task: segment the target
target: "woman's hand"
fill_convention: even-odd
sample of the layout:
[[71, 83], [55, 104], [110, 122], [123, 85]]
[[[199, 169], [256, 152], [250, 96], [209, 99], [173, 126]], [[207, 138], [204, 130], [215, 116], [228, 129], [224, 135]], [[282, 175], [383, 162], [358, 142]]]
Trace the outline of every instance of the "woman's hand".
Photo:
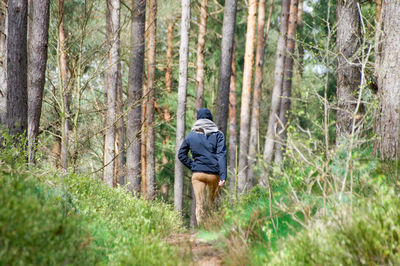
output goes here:
[[225, 182], [225, 180], [220, 180], [218, 185], [221, 187], [224, 186]]

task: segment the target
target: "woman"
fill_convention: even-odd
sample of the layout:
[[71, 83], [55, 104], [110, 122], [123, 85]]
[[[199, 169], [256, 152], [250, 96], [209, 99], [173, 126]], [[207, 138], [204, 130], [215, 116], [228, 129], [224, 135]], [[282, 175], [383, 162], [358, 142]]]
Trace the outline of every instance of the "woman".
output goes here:
[[[178, 157], [181, 162], [193, 172], [192, 178], [192, 182], [196, 200], [196, 215], [197, 223], [201, 224], [205, 214], [206, 188], [208, 186], [208, 200], [213, 208], [218, 191], [218, 187], [222, 187], [225, 183], [227, 174], [226, 159], [226, 150], [225, 141], [223, 133], [219, 131], [213, 120], [210, 110], [206, 108], [202, 108], [198, 112], [196, 121], [191, 131], [186, 137], [182, 144], [178, 153]], [[188, 157], [189, 150], [191, 151], [192, 159]]]

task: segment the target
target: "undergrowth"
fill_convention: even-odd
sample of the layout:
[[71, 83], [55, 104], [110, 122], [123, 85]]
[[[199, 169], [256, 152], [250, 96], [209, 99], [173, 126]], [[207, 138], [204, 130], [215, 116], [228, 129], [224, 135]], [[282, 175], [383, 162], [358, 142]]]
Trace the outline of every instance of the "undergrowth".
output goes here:
[[70, 174], [62, 176], [57, 171], [45, 171], [26, 166], [23, 162], [26, 157], [20, 149], [12, 147], [0, 155], [0, 265], [57, 265], [61, 264], [74, 265], [121, 265], [174, 265], [186, 263], [188, 258], [169, 245], [163, 240], [167, 235], [183, 229], [181, 218], [174, 212], [170, 206], [160, 202], [149, 202], [143, 199], [133, 197], [123, 188], [109, 188], [100, 181], [85, 176]]

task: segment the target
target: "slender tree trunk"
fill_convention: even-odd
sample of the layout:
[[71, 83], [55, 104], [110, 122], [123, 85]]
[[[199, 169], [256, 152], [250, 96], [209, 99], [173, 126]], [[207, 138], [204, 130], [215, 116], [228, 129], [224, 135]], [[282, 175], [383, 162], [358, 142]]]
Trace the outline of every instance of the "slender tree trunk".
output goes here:
[[187, 72], [188, 64], [189, 44], [190, 22], [190, 0], [182, 0], [182, 8], [181, 35], [180, 49], [179, 66], [179, 74], [178, 97], [177, 118], [176, 141], [175, 167], [174, 184], [174, 205], [175, 211], [182, 212], [184, 170], [184, 166], [179, 160], [177, 156], [180, 147], [184, 139], [185, 135], [186, 100], [187, 92]]
[[61, 167], [66, 171], [68, 167], [68, 151], [69, 129], [68, 118], [69, 120], [68, 95], [68, 69], [67, 64], [66, 43], [66, 39], [64, 27], [64, 0], [58, 0], [58, 20], [59, 18], [58, 27], [58, 61], [60, 73], [60, 77], [59, 94], [61, 105], [60, 111], [61, 115], [61, 148], [60, 157]]
[[254, 184], [254, 169], [256, 165], [256, 157], [258, 152], [259, 126], [259, 121], [260, 113], [259, 113], [261, 98], [263, 78], [263, 69], [265, 49], [267, 39], [269, 32], [272, 14], [273, 10], [274, 0], [270, 0], [268, 16], [265, 33], [264, 35], [265, 21], [265, 10], [266, 0], [259, 0], [258, 9], [257, 34], [256, 59], [255, 64], [255, 72], [254, 87], [253, 98], [252, 113], [250, 130], [249, 153], [249, 167], [247, 176], [249, 185], [251, 188]]
[[6, 125], [6, 109], [7, 95], [6, 97], [7, 89], [7, 67], [6, 69], [7, 63], [7, 37], [6, 39], [7, 33], [7, 0], [0, 0], [0, 125]]
[[382, 11], [381, 13], [382, 7], [382, 0], [376, 0], [376, 16], [375, 23], [376, 27], [375, 34], [374, 51], [375, 63], [375, 70], [374, 74], [377, 79], [377, 75], [378, 77], [377, 69], [379, 65], [380, 60], [380, 56], [382, 49], [382, 34], [383, 30], [382, 25]]
[[116, 159], [115, 174], [116, 182], [121, 186], [125, 185], [125, 130], [124, 115], [123, 117], [124, 112], [123, 107], [124, 107], [123, 100], [122, 76], [121, 69], [121, 63], [119, 60], [118, 65], [118, 81], [116, 110], [117, 112], [116, 137], [115, 150], [118, 157]]
[[279, 140], [276, 145], [275, 154], [275, 164], [280, 165], [283, 159], [283, 150], [285, 146], [281, 144], [286, 143], [287, 135], [287, 130], [286, 132], [291, 101], [290, 99], [291, 95], [292, 87], [293, 65], [294, 60], [293, 59], [295, 48], [296, 28], [297, 24], [298, 4], [298, 0], [291, 0], [287, 39], [286, 48], [286, 54], [284, 66], [284, 77], [282, 85], [282, 94], [280, 108], [280, 112], [279, 116], [280, 122], [278, 126], [278, 132]]
[[226, 135], [227, 127], [227, 123], [229, 108], [229, 92], [230, 88], [232, 57], [234, 42], [234, 35], [236, 19], [237, 0], [225, 0], [224, 15], [222, 31], [221, 51], [218, 80], [218, 88], [215, 114], [216, 112], [215, 120], [216, 124], [223, 134]]
[[236, 168], [237, 156], [237, 138], [238, 140], [237, 131], [237, 120], [236, 116], [237, 112], [237, 100], [236, 102], [237, 95], [236, 88], [237, 84], [236, 79], [236, 60], [235, 45], [233, 49], [232, 60], [232, 66], [230, 86], [229, 99], [229, 167], [230, 185], [229, 187], [231, 195], [235, 193], [236, 180], [237, 174]]
[[8, 3], [8, 23], [7, 46], [7, 113], [6, 117], [9, 131], [11, 135], [21, 137], [26, 134], [28, 123], [28, 103], [27, 80], [27, 10], [28, 12], [27, 0], [10, 0]]
[[[268, 163], [272, 161], [274, 149], [276, 128], [278, 123], [280, 104], [284, 70], [284, 62], [286, 51], [286, 37], [288, 26], [288, 18], [289, 12], [290, 0], [282, 0], [282, 5], [280, 17], [280, 31], [278, 39], [276, 56], [274, 78], [274, 83], [271, 100], [271, 107], [269, 117], [267, 132], [265, 139], [265, 143], [264, 147], [263, 156], [264, 160]], [[260, 184], [266, 184], [266, 177], [260, 180]]]
[[339, 0], [337, 7], [337, 34], [336, 43], [338, 51], [337, 84], [337, 96], [338, 106], [336, 128], [336, 139], [338, 144], [349, 136], [352, 131], [351, 127], [353, 119], [353, 115], [356, 104], [357, 93], [360, 83], [361, 70], [359, 64], [360, 40], [360, 20], [357, 7], [357, 0]]
[[106, 184], [112, 188], [114, 185], [115, 161], [116, 154], [115, 150], [116, 136], [116, 128], [117, 122], [116, 118], [117, 108], [117, 92], [119, 84], [119, 76], [118, 67], [120, 60], [119, 51], [120, 41], [119, 37], [120, 23], [120, 0], [107, 0], [106, 21], [108, 56], [108, 65], [106, 73], [106, 89], [107, 95], [106, 104], [107, 108], [105, 125], [106, 125], [104, 145], [104, 166], [103, 179]]
[[400, 99], [400, 35], [398, 34], [400, 31], [400, 2], [396, 1], [384, 0], [382, 7], [382, 25], [383, 33], [379, 53], [379, 61], [376, 67], [378, 75], [378, 85], [380, 105], [380, 114], [376, 126], [376, 132], [379, 137], [376, 141], [376, 147], [380, 154], [382, 159], [394, 160], [398, 161], [400, 150], [400, 111], [399, 113]]
[[207, 10], [208, 0], [202, 0], [201, 2], [200, 15], [199, 32], [198, 36], [197, 55], [196, 79], [196, 114], [199, 109], [203, 107], [204, 82], [204, 51], [205, 43], [207, 28]]
[[[304, 67], [304, 48], [302, 43], [297, 42], [298, 56], [298, 62], [299, 60], [298, 67], [300, 69], [298, 69], [300, 77], [304, 76], [303, 75]], [[297, 31], [303, 27], [303, 0], [299, 0], [298, 3], [298, 7], [297, 26]]]
[[128, 103], [127, 136], [127, 176], [128, 190], [132, 192], [140, 193], [141, 167], [140, 161], [141, 159], [141, 137], [142, 115], [142, 108], [141, 103], [143, 86], [145, 41], [144, 37], [145, 31], [145, 20], [146, 0], [132, 0], [131, 48], [129, 78]]
[[38, 134], [40, 121], [44, 84], [45, 86], [45, 78], [47, 58], [48, 37], [49, 21], [49, 10], [50, 0], [36, 1], [29, 1], [29, 12], [30, 16], [28, 19], [29, 32], [28, 59], [28, 142], [29, 162], [34, 164], [36, 138]]
[[249, 148], [250, 109], [251, 93], [252, 77], [254, 58], [254, 52], [255, 38], [256, 26], [257, 4], [257, 0], [249, 0], [248, 5], [249, 3], [247, 22], [246, 42], [244, 60], [243, 81], [241, 101], [240, 126], [239, 160], [238, 173], [238, 190], [241, 194], [244, 190], [249, 188], [247, 176], [247, 160]]
[[148, 95], [146, 115], [146, 129], [147, 127], [146, 150], [147, 164], [146, 168], [147, 198], [153, 199], [155, 195], [155, 143], [154, 124], [154, 120], [155, 88], [156, 52], [156, 32], [157, 10], [157, 0], [149, 0], [149, 21], [151, 22], [148, 29], [149, 33], [148, 69], [147, 83], [148, 87]]
[[173, 51], [173, 32], [175, 25], [175, 20], [171, 18], [168, 23], [167, 30], [167, 42], [166, 53], [166, 57], [165, 78], [165, 83], [166, 91], [169, 93], [173, 92], [172, 91], [172, 71]]

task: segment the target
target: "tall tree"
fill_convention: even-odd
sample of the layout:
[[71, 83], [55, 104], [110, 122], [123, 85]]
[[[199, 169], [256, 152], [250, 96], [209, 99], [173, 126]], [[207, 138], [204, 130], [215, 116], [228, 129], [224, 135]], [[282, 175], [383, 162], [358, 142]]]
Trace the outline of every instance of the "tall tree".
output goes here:
[[223, 134], [226, 135], [227, 127], [227, 123], [229, 108], [229, 92], [230, 88], [232, 56], [234, 43], [234, 35], [236, 19], [237, 0], [226, 0], [224, 8], [224, 15], [222, 31], [221, 50], [220, 63], [219, 67], [218, 82], [218, 91], [216, 105], [216, 112], [215, 120], [216, 124]]
[[298, 0], [291, 0], [290, 9], [288, 29], [286, 48], [286, 55], [284, 65], [284, 77], [282, 85], [282, 93], [279, 116], [280, 122], [278, 126], [278, 130], [279, 140], [276, 145], [275, 154], [275, 163], [280, 165], [283, 159], [283, 153], [284, 145], [281, 144], [286, 142], [287, 136], [287, 126], [291, 100], [290, 100], [292, 88], [293, 64], [294, 60], [293, 59], [295, 48], [296, 29], [297, 25], [298, 5]]
[[270, 0], [269, 7], [268, 17], [266, 25], [265, 33], [264, 35], [265, 21], [265, 10], [266, 0], [259, 0], [258, 7], [257, 30], [256, 58], [255, 63], [255, 69], [254, 88], [252, 106], [252, 112], [250, 128], [249, 153], [249, 159], [247, 176], [249, 185], [250, 186], [254, 185], [254, 174], [255, 162], [257, 151], [259, 135], [259, 122], [260, 112], [259, 112], [261, 97], [263, 78], [263, 70], [266, 41], [268, 37], [272, 15], [273, 12], [274, 0]]
[[352, 131], [352, 127], [353, 115], [356, 104], [357, 93], [360, 83], [361, 71], [359, 62], [360, 42], [360, 19], [357, 6], [358, 0], [339, 0], [336, 9], [337, 24], [336, 43], [338, 51], [337, 84], [337, 96], [338, 106], [336, 128], [336, 138], [339, 143], [350, 135]]
[[6, 95], [7, 89], [6, 71], [7, 61], [7, 37], [6, 39], [7, 33], [7, 0], [0, 0], [0, 124], [6, 124], [6, 103], [7, 99]]
[[116, 109], [117, 115], [116, 113], [117, 121], [116, 128], [115, 147], [115, 151], [117, 158], [116, 157], [115, 173], [114, 175], [117, 180], [115, 181], [121, 186], [125, 185], [125, 131], [124, 114], [123, 91], [122, 82], [121, 63], [119, 60], [118, 65], [118, 83], [116, 99]]
[[68, 66], [66, 48], [66, 36], [64, 26], [64, 0], [57, 0], [58, 8], [58, 38], [57, 55], [60, 73], [59, 76], [59, 94], [61, 106], [60, 105], [61, 128], [61, 148], [60, 157], [61, 167], [66, 171], [68, 167], [68, 153], [69, 131], [69, 124], [68, 122], [69, 118], [68, 95]]
[[382, 159], [398, 160], [400, 153], [400, 114], [399, 110], [400, 102], [400, 35], [398, 34], [400, 31], [400, 2], [396, 1], [384, 0], [382, 6], [381, 23], [383, 31], [381, 35], [378, 64], [376, 67], [378, 75], [379, 108], [380, 112], [376, 126], [376, 132], [379, 137], [376, 141], [376, 147], [380, 154]]
[[120, 0], [107, 0], [106, 5], [106, 21], [107, 43], [108, 54], [107, 59], [106, 81], [105, 85], [106, 93], [107, 91], [105, 125], [106, 125], [104, 143], [104, 163], [103, 178], [105, 183], [110, 187], [114, 186], [115, 162], [116, 153], [115, 151], [116, 133], [117, 93], [119, 85], [119, 67], [118, 67], [120, 60], [119, 52], [120, 40], [119, 36], [120, 24]]
[[128, 102], [127, 135], [127, 157], [126, 161], [127, 169], [127, 177], [128, 191], [140, 193], [141, 167], [140, 161], [141, 159], [141, 135], [140, 135], [142, 123], [142, 109], [141, 102], [143, 94], [143, 87], [145, 40], [145, 24], [146, 0], [132, 0], [131, 48], [129, 78]]
[[155, 89], [155, 81], [156, 59], [156, 33], [157, 11], [157, 0], [149, 0], [149, 13], [148, 38], [149, 38], [148, 45], [148, 58], [147, 81], [147, 88], [148, 92], [146, 114], [146, 157], [147, 162], [146, 171], [147, 190], [146, 193], [148, 198], [151, 199], [155, 196], [155, 151], [154, 119]]
[[11, 135], [22, 135], [26, 134], [28, 122], [28, 104], [27, 81], [27, 10], [28, 12], [27, 0], [10, 0], [8, 3], [8, 23], [7, 46], [7, 113], [6, 118], [9, 131]]
[[49, 12], [50, 0], [44, 0], [42, 1], [29, 1], [29, 21], [28, 25], [29, 29], [28, 46], [28, 128], [29, 162], [33, 163], [34, 159], [36, 138], [38, 134], [41, 113], [43, 93], [45, 82], [45, 78], [47, 58], [48, 37], [49, 21]]
[[237, 151], [237, 120], [236, 116], [237, 112], [237, 99], [236, 101], [237, 95], [236, 88], [237, 84], [236, 79], [236, 58], [235, 45], [232, 56], [232, 66], [230, 86], [229, 99], [229, 172], [230, 180], [229, 178], [230, 185], [229, 189], [231, 194], [235, 193], [236, 179], [236, 173]]
[[254, 52], [255, 38], [256, 26], [257, 4], [257, 0], [249, 0], [248, 4], [249, 6], [248, 10], [247, 25], [246, 40], [244, 60], [243, 79], [241, 102], [240, 125], [240, 134], [238, 174], [238, 190], [241, 194], [246, 187], [248, 188], [247, 171], [247, 162], [249, 142], [250, 113], [251, 89], [254, 58]]
[[177, 117], [176, 140], [176, 144], [174, 184], [174, 207], [175, 211], [182, 211], [184, 170], [184, 165], [179, 160], [177, 156], [180, 147], [184, 139], [185, 135], [186, 102], [187, 90], [187, 78], [188, 80], [187, 72], [188, 66], [189, 44], [190, 22], [190, 0], [182, 0], [181, 32], [179, 64], [179, 73], [178, 96]]
[[[280, 23], [279, 29], [280, 31], [277, 46], [275, 66], [274, 79], [274, 84], [271, 99], [271, 106], [268, 123], [267, 132], [265, 139], [265, 143], [264, 147], [263, 156], [264, 160], [268, 163], [272, 162], [275, 140], [275, 133], [276, 127], [278, 123], [280, 104], [284, 70], [284, 63], [286, 52], [286, 36], [288, 28], [288, 18], [289, 12], [290, 0], [282, 0], [281, 6]], [[259, 181], [262, 183], [266, 182], [265, 178]]]
[[208, 0], [202, 0], [200, 10], [200, 18], [198, 38], [197, 51], [196, 79], [196, 112], [203, 107], [204, 81], [204, 53], [205, 41], [207, 30], [207, 10]]

